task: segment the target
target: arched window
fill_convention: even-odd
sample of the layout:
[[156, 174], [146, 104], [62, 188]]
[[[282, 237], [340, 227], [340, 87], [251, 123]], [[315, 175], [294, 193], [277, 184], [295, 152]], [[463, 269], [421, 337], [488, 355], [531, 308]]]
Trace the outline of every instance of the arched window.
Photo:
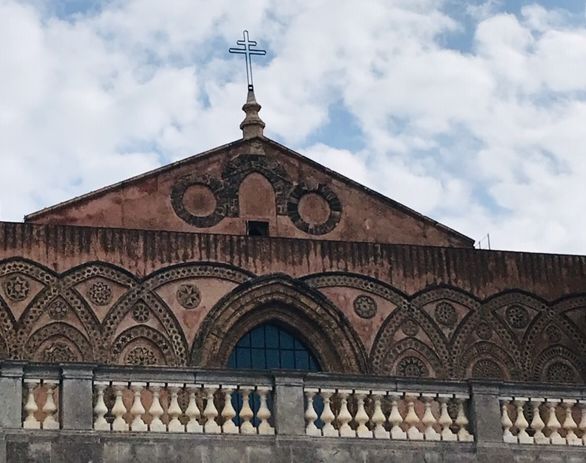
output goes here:
[[228, 368], [251, 369], [291, 369], [313, 371], [321, 371], [319, 363], [309, 348], [293, 334], [280, 326], [271, 323], [267, 323], [258, 326], [243, 336], [237, 343], [228, 360]]

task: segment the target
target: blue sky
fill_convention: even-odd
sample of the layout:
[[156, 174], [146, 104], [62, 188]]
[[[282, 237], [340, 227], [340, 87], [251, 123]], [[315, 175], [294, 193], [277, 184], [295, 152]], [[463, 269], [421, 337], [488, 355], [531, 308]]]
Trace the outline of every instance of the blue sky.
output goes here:
[[267, 135], [358, 181], [478, 240], [489, 232], [495, 248], [586, 254], [585, 220], [580, 213], [586, 206], [586, 130], [586, 2], [571, 0], [532, 2], [527, 1], [385, 0], [247, 1], [139, 0], [91, 2], [84, 0], [0, 0], [0, 37], [5, 51], [0, 58], [0, 153], [4, 167], [0, 172], [0, 220], [21, 220], [26, 213], [238, 138], [246, 87], [243, 59], [226, 53], [246, 28], [270, 54], [255, 60], [255, 84]]

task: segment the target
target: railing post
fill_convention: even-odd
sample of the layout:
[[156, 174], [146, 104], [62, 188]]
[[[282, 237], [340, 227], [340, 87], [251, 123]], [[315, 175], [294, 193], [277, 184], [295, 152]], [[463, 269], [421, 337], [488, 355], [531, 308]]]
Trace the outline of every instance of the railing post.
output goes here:
[[501, 422], [501, 414], [499, 400], [499, 388], [497, 384], [470, 381], [470, 414], [472, 421], [475, 439], [478, 444], [491, 444], [503, 442], [503, 432]]
[[24, 363], [2, 363], [0, 377], [0, 404], [1, 409], [0, 418], [0, 428], [18, 428], [22, 427], [22, 394], [23, 388], [22, 383], [24, 371]]
[[62, 429], [89, 430], [93, 428], [93, 365], [84, 365], [70, 364], [62, 366], [61, 411], [61, 419]]
[[274, 422], [277, 434], [284, 435], [305, 435], [305, 421], [304, 414], [305, 410], [304, 403], [304, 394], [303, 387], [304, 383], [302, 374], [297, 375], [290, 373], [285, 374], [276, 374], [274, 378], [275, 384], [273, 403], [274, 415]]

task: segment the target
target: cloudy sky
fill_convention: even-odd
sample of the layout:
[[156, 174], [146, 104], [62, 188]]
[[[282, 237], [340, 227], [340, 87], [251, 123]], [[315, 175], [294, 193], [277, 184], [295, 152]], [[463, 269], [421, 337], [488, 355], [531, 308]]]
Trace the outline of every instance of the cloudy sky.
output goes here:
[[269, 53], [255, 60], [255, 89], [267, 127], [264, 134], [338, 171], [478, 240], [489, 232], [493, 248], [586, 254], [586, 13], [584, 0], [551, 0], [535, 3], [518, 0], [246, 0], [112, 0], [104, 2], [84, 0], [0, 0], [0, 220], [21, 221], [24, 214], [238, 138], [246, 87], [243, 58], [226, 53], [246, 28]]

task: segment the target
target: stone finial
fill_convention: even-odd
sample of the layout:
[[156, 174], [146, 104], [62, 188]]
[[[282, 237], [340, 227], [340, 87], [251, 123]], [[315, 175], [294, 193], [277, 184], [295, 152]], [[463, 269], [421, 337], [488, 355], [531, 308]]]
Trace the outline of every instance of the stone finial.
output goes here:
[[243, 132], [243, 139], [250, 139], [256, 137], [262, 137], [265, 124], [261, 119], [258, 114], [261, 108], [261, 106], [256, 100], [253, 87], [249, 85], [247, 100], [242, 108], [246, 115], [240, 126]]

